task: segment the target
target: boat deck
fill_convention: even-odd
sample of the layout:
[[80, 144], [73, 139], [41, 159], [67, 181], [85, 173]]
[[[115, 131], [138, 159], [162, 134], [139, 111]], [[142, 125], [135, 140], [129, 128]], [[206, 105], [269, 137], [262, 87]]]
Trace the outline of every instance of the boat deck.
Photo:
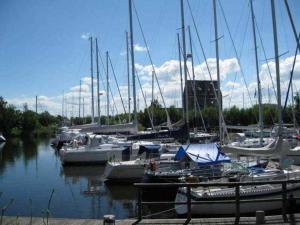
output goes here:
[[[150, 225], [151, 224], [159, 225], [184, 224], [186, 220], [184, 219], [145, 219], [139, 222], [136, 220], [128, 219], [123, 220], [117, 220], [116, 225], [144, 224]], [[103, 224], [103, 220], [89, 219], [72, 219], [54, 218], [50, 218], [48, 224], [51, 225], [98, 225]], [[4, 216], [3, 220], [1, 225], [16, 225], [14, 224], [23, 225], [37, 225], [46, 224], [46, 219], [44, 224], [43, 222], [43, 218], [38, 218], [36, 217], [32, 218], [32, 222], [30, 223], [31, 219], [28, 217], [10, 217]], [[270, 216], [266, 216], [266, 224], [279, 225], [286, 225], [291, 224], [295, 225], [300, 224], [300, 214], [294, 214], [288, 216], [288, 222], [284, 222], [281, 215]], [[191, 220], [188, 224], [203, 224], [231, 225], [235, 223], [235, 218], [227, 217], [229, 218], [196, 218]], [[239, 224], [246, 225], [256, 224], [256, 220], [255, 217], [241, 217]]]

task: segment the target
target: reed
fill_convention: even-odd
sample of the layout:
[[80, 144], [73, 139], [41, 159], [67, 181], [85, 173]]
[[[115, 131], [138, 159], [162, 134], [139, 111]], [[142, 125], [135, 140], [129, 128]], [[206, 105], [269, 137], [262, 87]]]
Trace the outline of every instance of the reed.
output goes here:
[[44, 225], [48, 225], [49, 223], [49, 217], [51, 213], [50, 208], [52, 198], [54, 193], [54, 189], [53, 188], [50, 196], [50, 197], [48, 201], [47, 209], [44, 211], [43, 210], [43, 214], [46, 214], [46, 220], [45, 222], [45, 218], [43, 215], [43, 223]]
[[[13, 204], [14, 200], [15, 199], [11, 199], [8, 204], [6, 204], [3, 208], [2, 206], [1, 210], [0, 225], [2, 225], [3, 221], [3, 217], [5, 213], [9, 207], [10, 206]], [[2, 196], [2, 193], [1, 194]]]

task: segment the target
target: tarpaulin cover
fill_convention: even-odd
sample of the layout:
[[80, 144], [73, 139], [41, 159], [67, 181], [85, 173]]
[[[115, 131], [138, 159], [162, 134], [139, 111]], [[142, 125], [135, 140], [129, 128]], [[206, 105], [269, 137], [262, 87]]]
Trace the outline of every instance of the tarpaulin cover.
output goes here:
[[182, 160], [184, 157], [188, 157], [190, 160], [195, 162], [199, 164], [213, 164], [223, 162], [230, 162], [230, 158], [222, 152], [219, 145], [215, 143], [212, 143], [208, 144], [196, 144], [182, 145], [179, 149], [175, 156], [175, 160], [178, 161]]

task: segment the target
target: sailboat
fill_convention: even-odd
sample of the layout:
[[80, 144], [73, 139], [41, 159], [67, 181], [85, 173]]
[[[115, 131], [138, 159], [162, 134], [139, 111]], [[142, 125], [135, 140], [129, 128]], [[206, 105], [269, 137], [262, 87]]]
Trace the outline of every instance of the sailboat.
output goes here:
[[[225, 214], [233, 214], [236, 212], [235, 201], [221, 203], [216, 201], [223, 200], [235, 200], [236, 196], [235, 192], [235, 188], [227, 187], [210, 187], [206, 188], [195, 188], [191, 190], [191, 196], [192, 202], [197, 202], [197, 204], [191, 204], [191, 213], [200, 215]], [[279, 122], [278, 139], [265, 147], [252, 149], [239, 147], [225, 146], [223, 147], [224, 151], [234, 151], [240, 154], [251, 155], [267, 155], [272, 156], [276, 153], [278, 158], [282, 159], [283, 153], [287, 149], [282, 137], [282, 116], [281, 112], [280, 79], [277, 36], [275, 8], [275, 4], [274, 0], [271, 0], [274, 40], [275, 51], [276, 69], [277, 90], [278, 104], [278, 114]], [[240, 199], [254, 199], [258, 200], [267, 198], [272, 199], [282, 195], [282, 188], [280, 184], [268, 184], [264, 185], [260, 185], [244, 186], [240, 187]], [[270, 181], [279, 180], [292, 180], [300, 178], [300, 170], [277, 170], [269, 174], [264, 172], [253, 176], [246, 175], [241, 181], [270, 180]], [[266, 211], [280, 209], [282, 206], [282, 199], [270, 202], [266, 201], [250, 202], [252, 201], [245, 202], [240, 205], [240, 213], [253, 213], [258, 209]], [[300, 183], [291, 183], [287, 185], [287, 195], [300, 196]], [[187, 191], [185, 187], [178, 190], [176, 198], [176, 202], [182, 202], [187, 201]], [[187, 214], [187, 206], [175, 206], [176, 214]], [[209, 201], [209, 206], [206, 204], [200, 204], [201, 201]], [[216, 1], [214, 0], [214, 13], [216, 13]], [[252, 8], [252, 0], [250, 2]]]
[[[207, 188], [196, 188], [191, 190], [191, 195], [192, 203], [197, 202], [198, 204], [191, 204], [191, 210], [192, 214], [199, 215], [233, 215], [236, 211], [236, 206], [234, 201], [236, 197], [235, 194], [235, 188], [227, 187], [224, 188], [220, 187], [209, 187]], [[260, 185], [244, 186], [240, 187], [240, 199], [243, 200], [257, 199], [255, 200], [270, 198], [275, 199], [280, 199], [275, 201], [269, 202], [262, 201], [254, 202], [245, 202], [240, 205], [240, 213], [244, 214], [248, 213], [252, 213], [258, 210], [270, 211], [280, 209], [282, 206], [282, 202], [280, 198], [282, 195], [282, 188], [281, 184], [268, 184], [264, 185]], [[269, 180], [271, 181], [289, 179], [300, 179], [300, 171], [291, 171], [287, 170], [281, 171], [271, 171], [269, 175], [268, 172], [261, 173], [254, 176], [245, 176], [243, 181], [258, 181], [262, 180], [266, 181]], [[300, 196], [300, 183], [287, 184], [287, 195]], [[187, 201], [186, 193], [186, 189], [181, 188], [177, 193], [175, 202], [183, 202]], [[186, 204], [182, 206], [176, 206], [175, 209], [178, 215], [187, 214], [187, 209]], [[209, 201], [209, 204], [199, 204], [202, 201]], [[228, 203], [219, 203], [223, 200], [228, 201]], [[298, 199], [296, 203], [300, 202]]]
[[6, 140], [4, 136], [0, 133], [0, 144], [2, 142], [6, 142]]

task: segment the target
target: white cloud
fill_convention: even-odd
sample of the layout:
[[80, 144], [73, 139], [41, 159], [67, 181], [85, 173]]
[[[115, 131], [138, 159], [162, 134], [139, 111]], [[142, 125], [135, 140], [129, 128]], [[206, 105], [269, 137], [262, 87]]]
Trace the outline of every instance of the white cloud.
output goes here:
[[[155, 71], [160, 81], [161, 80], [171, 80], [175, 81], [180, 79], [179, 68], [179, 60], [169, 60], [158, 66], [154, 66]], [[234, 72], [238, 72], [240, 69], [238, 62], [234, 57], [229, 59], [220, 60], [220, 64], [221, 78], [223, 81], [227, 76], [227, 75]], [[197, 80], [211, 80], [205, 63], [204, 62], [200, 64], [194, 66], [195, 76]], [[135, 66], [143, 80], [151, 80], [152, 74], [153, 69], [151, 65], [146, 65], [136, 64]], [[209, 59], [207, 60], [210, 72], [214, 81], [217, 77], [216, 70], [216, 59]], [[188, 80], [192, 75], [192, 71], [191, 62], [187, 62], [188, 72], [189, 73]], [[183, 62], [182, 65], [183, 68]]]
[[91, 33], [89, 32], [85, 32], [87, 33], [82, 33], [81, 36], [81, 38], [87, 40], [85, 39], [89, 39], [91, 37]]
[[147, 50], [147, 48], [143, 46], [142, 46], [139, 44], [134, 44], [134, 51], [139, 52], [146, 52]]
[[240, 87], [241, 85], [242, 84], [235, 82], [229, 81], [224, 85], [227, 87], [232, 87], [230, 88], [234, 87], [237, 88], [235, 87]]
[[89, 89], [89, 85], [85, 84], [82, 84], [80, 88], [80, 85], [75, 86], [70, 88], [70, 91], [75, 92], [81, 92], [79, 91], [84, 92], [89, 92], [90, 90]]
[[[255, 75], [251, 74], [252, 82], [249, 82], [247, 90], [244, 84], [238, 79], [234, 82], [228, 80], [228, 75], [232, 73], [239, 72], [240, 68], [235, 58], [220, 60], [220, 65], [221, 77], [224, 81], [222, 88], [223, 96], [228, 96], [223, 98], [224, 108], [228, 107], [230, 101], [230, 106], [236, 105], [242, 108], [244, 95], [244, 106], [250, 107], [250, 96], [254, 105], [257, 101], [257, 98], [254, 98], [254, 93], [257, 86]], [[179, 60], [168, 60], [159, 65], [154, 66], [164, 98], [167, 106], [174, 105], [181, 108], [181, 94], [179, 70]], [[144, 93], [147, 101], [147, 105], [150, 105], [152, 94], [152, 65], [135, 64], [136, 68], [139, 74], [141, 80]], [[46, 110], [53, 114], [61, 114], [62, 102], [62, 95], [52, 96], [47, 96], [41, 95], [38, 99], [40, 112]], [[293, 61], [293, 57], [288, 57], [280, 60], [282, 100], [285, 98], [290, 72]], [[264, 103], [268, 101], [268, 86], [270, 89], [272, 103], [276, 102], [274, 93], [266, 64], [260, 65], [260, 74], [262, 86], [263, 99]], [[65, 92], [65, 98], [67, 103], [66, 108], [70, 116], [73, 109], [74, 116], [78, 115], [79, 89], [79, 85], [70, 87], [69, 91]], [[82, 78], [82, 91], [81, 95], [85, 100], [85, 115], [91, 115], [91, 95], [90, 91], [91, 79], [89, 75]], [[21, 96], [20, 98], [6, 99], [11, 104], [13, 104], [22, 110], [24, 103], [27, 103], [30, 109], [35, 110], [35, 97]], [[205, 63], [201, 63], [195, 66], [195, 71], [196, 79], [210, 79], [206, 67]], [[294, 79], [294, 86], [300, 87], [300, 59], [298, 56], [295, 68]], [[128, 88], [126, 84], [119, 87], [126, 109], [128, 109]], [[113, 90], [115, 102], [119, 113], [123, 112], [120, 96], [116, 90]], [[100, 83], [101, 90], [99, 91], [104, 94], [101, 97], [101, 109], [104, 114], [106, 110], [106, 92]], [[138, 82], [136, 82], [137, 88], [137, 97], [139, 100], [139, 109], [143, 109], [145, 105]], [[216, 78], [215, 59], [209, 59], [208, 63], [212, 73], [213, 78]], [[160, 104], [162, 104], [160, 93], [155, 80], [154, 93], [154, 98], [159, 100]], [[275, 74], [275, 62], [270, 60], [269, 64], [276, 89]], [[191, 72], [191, 63], [189, 61], [187, 64], [190, 74]], [[96, 89], [94, 89], [94, 97], [97, 97]], [[112, 98], [110, 95], [111, 103], [111, 107], [113, 107]], [[131, 104], [134, 103], [131, 95]]]

